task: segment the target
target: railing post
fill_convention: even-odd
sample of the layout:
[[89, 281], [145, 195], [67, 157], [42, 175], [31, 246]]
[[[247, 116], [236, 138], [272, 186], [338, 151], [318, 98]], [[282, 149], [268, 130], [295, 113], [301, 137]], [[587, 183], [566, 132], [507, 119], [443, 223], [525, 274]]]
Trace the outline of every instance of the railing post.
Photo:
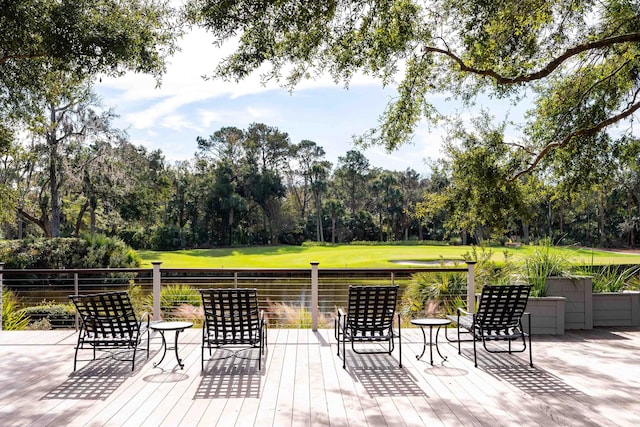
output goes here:
[[163, 262], [157, 261], [152, 262], [153, 268], [153, 307], [152, 318], [157, 321], [161, 319], [161, 313], [160, 304], [161, 300], [160, 296], [161, 292], [161, 277], [160, 266]]
[[[79, 285], [78, 274], [76, 271], [74, 274], [74, 295], [77, 296], [79, 295]], [[79, 314], [77, 310], [75, 310], [75, 330], [78, 331], [79, 329]]]
[[467, 310], [469, 314], [475, 313], [475, 267], [476, 261], [466, 261], [468, 273], [467, 271]]
[[319, 300], [318, 296], [319, 290], [319, 281], [318, 268], [319, 262], [311, 262], [311, 307], [312, 327], [312, 331], [316, 332], [318, 330], [319, 310]]
[[[3, 288], [3, 274], [4, 262], [0, 262], [0, 313], [2, 312], [3, 304], [2, 294]], [[2, 331], [2, 317], [0, 314], [0, 331]]]

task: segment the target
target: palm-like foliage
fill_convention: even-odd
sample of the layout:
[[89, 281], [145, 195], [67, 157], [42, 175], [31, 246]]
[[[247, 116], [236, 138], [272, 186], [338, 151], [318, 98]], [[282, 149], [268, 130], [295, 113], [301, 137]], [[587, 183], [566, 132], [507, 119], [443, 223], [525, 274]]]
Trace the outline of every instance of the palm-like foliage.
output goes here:
[[19, 308], [19, 300], [13, 291], [3, 288], [2, 291], [2, 330], [23, 330], [29, 325], [29, 318], [26, 314], [24, 309]]

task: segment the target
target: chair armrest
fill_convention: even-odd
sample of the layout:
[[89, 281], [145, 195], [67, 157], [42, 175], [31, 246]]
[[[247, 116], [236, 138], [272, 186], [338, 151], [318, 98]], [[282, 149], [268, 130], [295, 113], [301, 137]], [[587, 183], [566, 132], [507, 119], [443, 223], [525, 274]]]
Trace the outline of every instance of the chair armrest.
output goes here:
[[465, 316], [469, 315], [469, 312], [463, 308], [461, 307], [457, 307], [457, 312], [458, 316]]
[[[151, 315], [149, 312], [145, 312], [140, 315], [139, 323], [142, 328], [143, 324], [148, 330], [150, 327], [151, 320]], [[146, 322], [146, 326], [145, 324]]]

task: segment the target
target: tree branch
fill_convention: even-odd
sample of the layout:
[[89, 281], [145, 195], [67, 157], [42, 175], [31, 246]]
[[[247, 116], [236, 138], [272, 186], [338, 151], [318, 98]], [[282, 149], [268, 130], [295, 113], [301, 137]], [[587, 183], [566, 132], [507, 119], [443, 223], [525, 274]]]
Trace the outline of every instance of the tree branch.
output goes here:
[[0, 57], [0, 65], [10, 61], [15, 61], [31, 59], [41, 59], [50, 55], [46, 52], [42, 52], [38, 53], [31, 54], [13, 55], [8, 55]]
[[628, 109], [618, 114], [598, 123], [593, 126], [579, 129], [566, 136], [560, 141], [547, 144], [536, 156], [528, 167], [515, 174], [509, 181], [513, 181], [532, 171], [545, 156], [553, 149], [564, 147], [573, 139], [578, 137], [594, 135], [595, 134], [604, 128], [625, 118], [631, 115], [640, 109], [640, 102], [636, 102], [635, 104], [631, 104]]
[[640, 42], [640, 32], [615, 36], [602, 39], [577, 45], [568, 49], [562, 54], [549, 62], [546, 66], [535, 72], [514, 77], [505, 77], [491, 69], [480, 69], [469, 66], [459, 56], [447, 49], [427, 46], [423, 48], [423, 53], [438, 53], [447, 56], [459, 65], [461, 71], [493, 78], [498, 84], [507, 85], [535, 81], [547, 77], [563, 63], [570, 58], [584, 52], [609, 46], [616, 44], [632, 42]]

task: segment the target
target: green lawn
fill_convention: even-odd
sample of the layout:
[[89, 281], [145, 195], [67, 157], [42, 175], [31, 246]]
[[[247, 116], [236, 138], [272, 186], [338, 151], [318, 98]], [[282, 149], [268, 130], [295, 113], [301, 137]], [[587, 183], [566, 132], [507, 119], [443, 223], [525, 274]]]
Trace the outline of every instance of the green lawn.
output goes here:
[[[336, 245], [334, 246], [282, 246], [185, 250], [168, 252], [143, 250], [138, 252], [142, 258], [144, 267], [151, 266], [151, 261], [161, 261], [164, 268], [308, 268], [311, 262], [316, 261], [320, 263], [320, 268], [377, 268], [405, 266], [410, 267], [420, 266], [420, 262], [437, 261], [441, 259], [454, 260], [462, 260], [464, 254], [472, 250], [471, 246], [381, 245], [365, 246]], [[573, 263], [584, 265], [631, 264], [640, 264], [640, 255], [626, 254], [579, 248], [569, 248], [555, 247], [551, 250], [559, 252]], [[522, 259], [534, 251], [534, 246], [523, 246], [518, 248], [491, 248], [493, 259], [499, 262], [504, 259], [504, 250], [512, 253], [515, 260]], [[400, 261], [418, 261], [414, 264], [405, 264]]]

